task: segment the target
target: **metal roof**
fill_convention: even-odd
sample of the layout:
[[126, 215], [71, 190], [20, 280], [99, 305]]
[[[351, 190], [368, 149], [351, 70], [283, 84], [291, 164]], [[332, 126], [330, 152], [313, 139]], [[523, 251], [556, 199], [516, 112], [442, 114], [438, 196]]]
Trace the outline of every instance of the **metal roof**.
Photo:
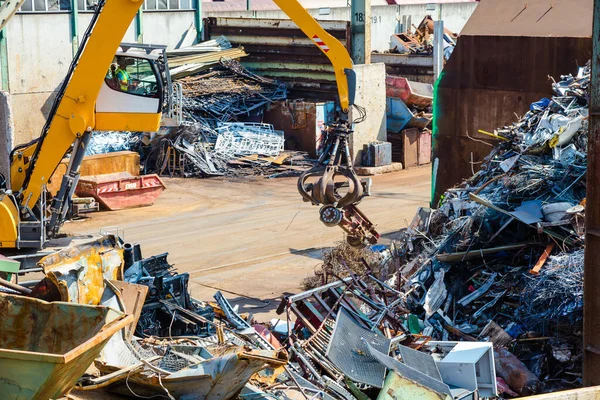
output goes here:
[[461, 32], [461, 36], [516, 36], [539, 37], [580, 37], [584, 38], [591, 37], [592, 31], [593, 0], [482, 0]]

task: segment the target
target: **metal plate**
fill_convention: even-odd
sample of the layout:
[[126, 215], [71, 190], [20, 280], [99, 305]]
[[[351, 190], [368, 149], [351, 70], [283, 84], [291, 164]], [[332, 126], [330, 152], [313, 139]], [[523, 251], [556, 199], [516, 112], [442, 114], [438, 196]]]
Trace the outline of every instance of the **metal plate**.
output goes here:
[[389, 354], [390, 346], [390, 340], [383, 336], [370, 331], [360, 326], [350, 315], [344, 308], [339, 311], [334, 329], [326, 354], [333, 364], [352, 380], [356, 382], [365, 384], [382, 389], [384, 382], [386, 369], [387, 368], [370, 355], [365, 342], [369, 343], [372, 347], [384, 354]]

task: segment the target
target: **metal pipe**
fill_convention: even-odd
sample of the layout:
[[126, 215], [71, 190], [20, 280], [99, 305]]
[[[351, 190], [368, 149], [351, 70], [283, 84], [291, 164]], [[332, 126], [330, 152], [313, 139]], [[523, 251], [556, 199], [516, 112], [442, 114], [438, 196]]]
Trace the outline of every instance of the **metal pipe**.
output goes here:
[[[144, 43], [143, 34], [143, 11], [140, 7], [135, 17], [135, 21], [136, 33], [137, 43]], [[197, 0], [200, 1], [202, 0]]]
[[6, 34], [4, 30], [0, 30], [0, 67], [1, 69], [0, 74], [2, 78], [1, 89], [5, 91], [9, 91], [10, 87], [9, 86], [9, 71], [7, 49], [7, 45]]
[[28, 295], [32, 293], [32, 290], [17, 284], [8, 281], [4, 279], [0, 278], [0, 285], [15, 291], [24, 295]]
[[71, 25], [72, 43], [72, 49], [73, 55], [74, 57], [77, 53], [79, 45], [78, 30], [78, 0], [71, 0], [71, 8], [70, 21]]
[[583, 382], [584, 386], [600, 385], [600, 297], [595, 294], [600, 283], [600, 209], [594, 206], [600, 201], [600, 176], [594, 172], [600, 171], [600, 55], [600, 0], [594, 0], [593, 29], [592, 37], [593, 43], [593, 48], [591, 66], [590, 110], [588, 145], [587, 204], [592, 205], [586, 208], [586, 226], [584, 272], [584, 324], [583, 335], [584, 353]]
[[202, 12], [202, 0], [196, 0], [196, 4], [194, 17], [196, 32], [196, 42], [198, 43], [202, 42], [203, 29]]
[[444, 52], [444, 24], [442, 20], [434, 21], [434, 39], [433, 48], [434, 70], [434, 82], [436, 82], [440, 75], [443, 68], [443, 64], [444, 60], [443, 56]]

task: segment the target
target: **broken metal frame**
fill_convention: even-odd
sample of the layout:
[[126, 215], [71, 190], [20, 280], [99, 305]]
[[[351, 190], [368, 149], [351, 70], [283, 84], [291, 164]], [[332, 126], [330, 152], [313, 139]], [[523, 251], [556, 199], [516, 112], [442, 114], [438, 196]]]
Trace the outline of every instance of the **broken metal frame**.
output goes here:
[[[405, 299], [404, 295], [370, 275], [366, 275], [363, 280], [355, 275], [296, 295], [284, 298], [277, 311], [280, 315], [284, 310], [295, 315], [298, 323], [302, 324], [315, 337], [325, 326], [327, 320], [335, 320], [338, 311], [341, 307], [348, 312], [361, 323], [363, 327], [374, 332], [379, 332], [382, 325], [405, 333], [409, 330], [395, 316], [393, 310], [401, 307]], [[361, 308], [354, 300], [360, 301], [372, 311], [370, 315], [366, 315]], [[372, 287], [365, 281], [372, 282]], [[379, 296], [382, 300], [375, 300]]]

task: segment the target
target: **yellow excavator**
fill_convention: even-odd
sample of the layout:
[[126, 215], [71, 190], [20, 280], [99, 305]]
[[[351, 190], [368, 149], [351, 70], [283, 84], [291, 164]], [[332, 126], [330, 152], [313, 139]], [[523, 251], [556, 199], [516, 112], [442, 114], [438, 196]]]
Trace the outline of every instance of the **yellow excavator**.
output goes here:
[[[79, 168], [92, 132], [98, 130], [154, 132], [159, 129], [162, 113], [169, 110], [171, 85], [166, 56], [147, 52], [118, 52], [121, 40], [143, 1], [139, 0], [100, 0], [93, 17], [55, 99], [40, 137], [29, 143], [18, 146], [10, 153], [10, 177], [0, 189], [0, 248], [19, 249], [39, 249], [55, 236], [65, 219], [70, 201], [79, 177]], [[273, 0], [322, 51], [330, 60], [334, 68], [343, 117], [328, 128], [329, 133], [325, 149], [317, 165], [302, 175], [298, 182], [298, 189], [304, 200], [321, 206], [321, 220], [328, 226], [340, 225], [347, 233], [350, 244], [359, 246], [376, 242], [379, 236], [370, 222], [355, 206], [368, 193], [370, 182], [360, 180], [353, 171], [348, 145], [348, 137], [352, 132], [352, 123], [364, 118], [364, 110], [358, 106], [359, 118], [351, 122], [349, 118], [353, 104], [356, 80], [350, 56], [340, 42], [325, 31], [296, 0]], [[70, 161], [57, 195], [47, 204], [45, 186], [64, 156], [69, 153]], [[124, 85], [116, 78], [121, 74], [127, 74], [129, 83]]]

